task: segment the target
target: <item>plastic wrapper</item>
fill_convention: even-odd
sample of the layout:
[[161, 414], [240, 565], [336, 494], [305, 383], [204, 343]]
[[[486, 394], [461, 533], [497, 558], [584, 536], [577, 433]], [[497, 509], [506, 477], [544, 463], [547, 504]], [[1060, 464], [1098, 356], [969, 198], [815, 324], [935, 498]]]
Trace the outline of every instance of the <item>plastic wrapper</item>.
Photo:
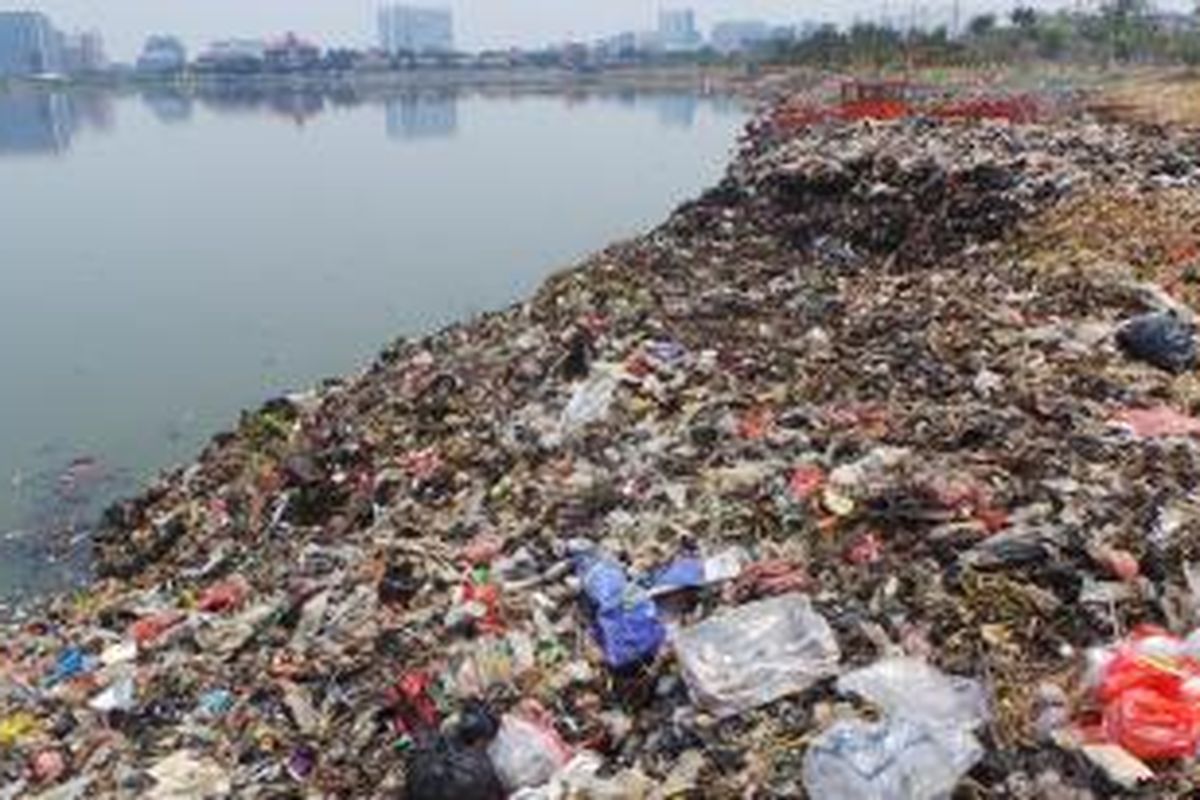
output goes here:
[[506, 789], [513, 791], [540, 786], [549, 782], [571, 759], [571, 752], [554, 730], [542, 721], [515, 714], [508, 714], [502, 719], [499, 732], [486, 750], [496, 772]]
[[815, 798], [853, 798], [857, 800], [935, 800], [949, 797], [955, 786], [983, 755], [983, 749], [972, 733], [951, 728], [939, 730], [903, 719], [894, 719], [876, 723], [859, 720], [840, 720], [819, 736], [809, 747], [803, 762], [803, 782], [809, 796]]
[[733, 715], [803, 690], [818, 680], [835, 673], [840, 656], [838, 644], [826, 620], [813, 610], [806, 595], [790, 594], [749, 604], [711, 618], [678, 634], [675, 644], [685, 679], [695, 702], [720, 716]]
[[561, 422], [564, 433], [573, 433], [592, 423], [601, 421], [607, 416], [619, 383], [615, 375], [608, 371], [598, 370], [590, 377], [578, 385], [563, 412]]
[[838, 680], [837, 687], [840, 693], [858, 695], [876, 705], [890, 717], [921, 721], [934, 726], [968, 730], [976, 728], [986, 722], [989, 716], [987, 695], [980, 683], [968, 678], [947, 675], [925, 661], [913, 658], [889, 658], [845, 675]]

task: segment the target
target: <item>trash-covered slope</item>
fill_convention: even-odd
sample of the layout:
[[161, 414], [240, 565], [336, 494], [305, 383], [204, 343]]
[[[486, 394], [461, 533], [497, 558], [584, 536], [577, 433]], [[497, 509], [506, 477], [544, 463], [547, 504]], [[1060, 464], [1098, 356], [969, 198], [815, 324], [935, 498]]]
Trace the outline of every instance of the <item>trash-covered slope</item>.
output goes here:
[[[1200, 709], [1181, 687], [1196, 668], [1188, 642], [1148, 633], [1086, 669], [1089, 650], [1123, 641], [1137, 624], [1155, 624], [1183, 637], [1196, 625], [1200, 530], [1191, 312], [1174, 289], [1183, 251], [1138, 214], [1162, 199], [1196, 196], [1196, 148], [1186, 136], [1066, 120], [1036, 125], [904, 121], [776, 130], [767, 117], [751, 130], [725, 181], [646, 237], [614, 247], [550, 281], [529, 303], [387, 349], [368, 372], [247, 414], [236, 432], [216, 438], [198, 463], [111, 510], [97, 545], [102, 581], [4, 631], [0, 666], [0, 796], [555, 798], [938, 796], [1049, 798], [1186, 793], [1192, 784], [1179, 753], [1200, 744]], [[1144, 237], [1140, 264], [1102, 236], [1114, 229]], [[1093, 231], [1063, 213], [1110, 198]]]

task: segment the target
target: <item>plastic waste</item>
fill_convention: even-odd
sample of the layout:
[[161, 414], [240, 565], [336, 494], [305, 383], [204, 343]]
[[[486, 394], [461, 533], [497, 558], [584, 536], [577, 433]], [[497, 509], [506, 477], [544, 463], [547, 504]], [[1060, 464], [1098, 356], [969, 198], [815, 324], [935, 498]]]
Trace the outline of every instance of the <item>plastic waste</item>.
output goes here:
[[204, 591], [199, 600], [198, 607], [201, 611], [213, 613], [221, 613], [237, 609], [244, 604], [249, 594], [249, 588], [245, 580], [240, 577], [236, 577], [209, 587]]
[[136, 686], [133, 674], [124, 674], [119, 677], [107, 688], [89, 701], [89, 708], [104, 713], [116, 711], [130, 711], [136, 706]]
[[154, 643], [165, 633], [180, 623], [185, 619], [184, 615], [176, 611], [167, 611], [138, 619], [130, 626], [128, 632], [130, 637], [140, 646], [146, 646]]
[[[637, 770], [627, 770], [608, 777], [599, 777], [605, 762], [598, 754], [584, 750], [578, 754], [544, 786], [521, 790], [509, 796], [509, 800], [597, 800], [642, 800], [650, 795], [655, 786], [647, 776]], [[660, 791], [653, 793], [654, 797], [672, 796]]]
[[192, 800], [202, 798], [227, 796], [231, 789], [231, 782], [227, 773], [218, 763], [210, 758], [187, 751], [177, 751], [156, 763], [148, 772], [156, 784], [141, 795], [151, 800]]
[[837, 690], [844, 694], [855, 694], [867, 700], [892, 717], [924, 722], [938, 728], [974, 729], [986, 722], [990, 715], [987, 695], [980, 682], [967, 678], [947, 675], [926, 662], [916, 658], [887, 658], [869, 666], [844, 675], [837, 682]]
[[678, 633], [675, 644], [685, 680], [697, 704], [721, 716], [737, 714], [807, 688], [815, 682], [834, 673], [841, 656], [838, 644], [826, 620], [812, 608], [808, 597], [801, 594], [789, 594], [746, 605], [718, 615]]
[[45, 680], [47, 686], [52, 687], [81, 675], [92, 670], [95, 666], [94, 659], [87, 655], [80, 648], [72, 647], [64, 650], [57, 656], [53, 669]]
[[488, 747], [487, 752], [503, 785], [510, 791], [540, 786], [550, 781], [556, 773], [570, 761], [572, 753], [553, 728], [543, 719], [533, 719], [525, 715], [507, 714], [502, 719], [499, 732]]
[[1200, 435], [1200, 419], [1186, 415], [1167, 407], [1132, 408], [1119, 411], [1111, 417], [1114, 423], [1130, 431], [1136, 438], [1154, 438], [1196, 436]]
[[619, 383], [618, 379], [612, 372], [597, 365], [591, 376], [577, 386], [563, 412], [561, 423], [565, 433], [574, 433], [592, 423], [601, 421], [607, 416]]
[[9, 747], [21, 741], [38, 729], [38, 722], [36, 717], [26, 712], [18, 712], [0, 719], [0, 747]]
[[1102, 711], [1102, 734], [1108, 741], [1118, 744], [1139, 758], [1150, 760], [1190, 758], [1200, 751], [1200, 652], [1195, 639], [1183, 640], [1157, 628], [1146, 626], [1137, 630], [1126, 640], [1113, 647], [1092, 651], [1089, 679]]
[[499, 730], [499, 721], [486, 704], [476, 699], [472, 699], [465, 702], [460, 712], [455, 732], [457, 738], [460, 743], [467, 746], [474, 746], [480, 744], [487, 744], [495, 738]]
[[595, 633], [607, 664], [617, 670], [653, 658], [661, 646], [666, 634], [654, 603], [642, 589], [628, 579], [622, 566], [604, 554], [591, 551], [576, 557], [576, 568], [581, 578], [582, 588], [593, 609]]
[[648, 580], [648, 594], [652, 597], [657, 597], [678, 591], [716, 585], [739, 577], [748, 559], [745, 549], [734, 547], [707, 558], [691, 555], [680, 556], [652, 575]]
[[857, 800], [932, 800], [948, 797], [960, 780], [982, 757], [984, 751], [972, 733], [951, 728], [938, 730], [903, 719], [893, 719], [877, 722], [850, 719], [838, 721], [814, 740], [805, 755], [803, 763], [803, 782], [809, 796], [815, 798], [853, 798]]
[[197, 710], [201, 715], [210, 718], [217, 718], [228, 712], [234, 706], [235, 696], [227, 689], [219, 688], [207, 692], [201, 696], [198, 703]]
[[436, 704], [429, 693], [434, 682], [428, 673], [421, 671], [413, 671], [403, 675], [391, 691], [391, 698], [397, 710], [397, 723], [404, 733], [414, 733], [436, 729], [440, 721], [440, 714]]
[[504, 800], [506, 793], [487, 754], [476, 749], [460, 745], [444, 737], [439, 736], [421, 742], [408, 753], [407, 761], [406, 800]]
[[303, 781], [310, 777], [316, 768], [318, 757], [316, 750], [306, 745], [301, 745], [294, 748], [288, 756], [287, 765], [288, 774], [296, 781]]
[[1197, 352], [1194, 327], [1181, 319], [1175, 313], [1148, 314], [1129, 320], [1117, 332], [1117, 342], [1129, 356], [1174, 373], [1182, 373], [1194, 368], [1197, 361]]

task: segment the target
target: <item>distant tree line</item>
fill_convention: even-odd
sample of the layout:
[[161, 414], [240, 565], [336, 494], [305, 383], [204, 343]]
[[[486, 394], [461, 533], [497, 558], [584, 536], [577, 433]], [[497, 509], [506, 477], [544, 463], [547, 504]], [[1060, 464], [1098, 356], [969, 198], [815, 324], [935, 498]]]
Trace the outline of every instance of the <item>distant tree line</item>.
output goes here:
[[1029, 6], [1017, 6], [1008, 15], [982, 14], [971, 18], [961, 32], [951, 32], [948, 27], [902, 29], [877, 23], [860, 23], [843, 30], [830, 24], [792, 42], [778, 42], [757, 55], [769, 61], [825, 67], [884, 66], [903, 64], [961, 66], [976, 66], [1038, 60], [1096, 63], [1180, 63], [1200, 66], [1200, 9], [1190, 14], [1157, 12], [1148, 0], [1110, 0], [1094, 12], [1044, 12]]

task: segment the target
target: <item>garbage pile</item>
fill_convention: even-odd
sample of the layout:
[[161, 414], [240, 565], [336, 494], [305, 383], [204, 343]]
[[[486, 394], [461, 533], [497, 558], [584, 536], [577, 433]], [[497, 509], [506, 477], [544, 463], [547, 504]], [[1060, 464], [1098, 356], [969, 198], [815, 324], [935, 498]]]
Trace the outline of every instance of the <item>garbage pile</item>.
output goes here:
[[[96, 543], [99, 578], [83, 592], [33, 608], [0, 636], [0, 797], [401, 797], [413, 800], [732, 797], [911, 798], [1176, 796], [1197, 789], [1191, 762], [1200, 744], [1200, 497], [1200, 411], [1191, 310], [1139, 265], [1078, 257], [1087, 230], [1064, 233], [1056, 211], [1105, 193], [1196, 192], [1199, 160], [1184, 137], [1069, 119], [1035, 126], [906, 120], [776, 130], [767, 121], [752, 127], [725, 181], [653, 232], [553, 278], [528, 303], [386, 349], [366, 373], [268, 404], [213, 440], [200, 459], [110, 510]], [[1154, 180], [1172, 162], [1172, 187]]]

